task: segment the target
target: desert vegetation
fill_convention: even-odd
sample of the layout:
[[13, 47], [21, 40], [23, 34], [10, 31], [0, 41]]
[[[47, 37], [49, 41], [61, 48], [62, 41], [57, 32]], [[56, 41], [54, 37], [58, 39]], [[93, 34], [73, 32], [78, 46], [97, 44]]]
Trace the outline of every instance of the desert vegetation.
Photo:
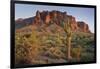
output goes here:
[[47, 64], [58, 63], [62, 63], [79, 62], [84, 62], [93, 61], [95, 60], [94, 56], [95, 57], [94, 53], [95, 51], [94, 34], [94, 33], [79, 31], [73, 31], [71, 27], [72, 19], [73, 18], [65, 18], [65, 21], [63, 20], [60, 21], [60, 25], [57, 25], [56, 22], [57, 20], [55, 16], [54, 20], [52, 20], [47, 24], [40, 25], [34, 24], [25, 26], [21, 28], [17, 28], [16, 26], [15, 37], [15, 63], [18, 64]]
[[[42, 64], [53, 63], [57, 63], [58, 60], [59, 63], [68, 62], [69, 62], [69, 60], [73, 62], [76, 61], [74, 62], [79, 62], [90, 61], [94, 60], [94, 41], [93, 34], [84, 33], [84, 34], [79, 32], [75, 33], [74, 34], [73, 32], [71, 37], [73, 37], [71, 41], [70, 42], [71, 47], [69, 51], [68, 49], [68, 45], [70, 44], [66, 44], [69, 42], [67, 37], [69, 37], [65, 35], [67, 34], [65, 32], [64, 35], [59, 33], [55, 34], [45, 34], [47, 35], [43, 34], [42, 36], [37, 33], [38, 32], [33, 31], [32, 33], [22, 32], [16, 32], [16, 38], [15, 36], [16, 42], [15, 46], [16, 56], [16, 64]], [[71, 60], [70, 59], [69, 54], [70, 52]]]

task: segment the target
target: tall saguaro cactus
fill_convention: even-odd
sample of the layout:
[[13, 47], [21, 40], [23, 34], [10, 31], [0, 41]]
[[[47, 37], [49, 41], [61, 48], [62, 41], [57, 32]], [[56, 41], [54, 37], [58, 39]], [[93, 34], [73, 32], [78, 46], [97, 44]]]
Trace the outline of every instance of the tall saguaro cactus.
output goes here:
[[67, 38], [66, 39], [67, 45], [66, 43], [67, 49], [67, 59], [70, 60], [71, 60], [72, 56], [71, 58], [71, 41], [72, 37], [71, 24], [71, 19], [69, 18], [67, 18], [67, 23], [64, 23], [64, 30], [66, 33]]

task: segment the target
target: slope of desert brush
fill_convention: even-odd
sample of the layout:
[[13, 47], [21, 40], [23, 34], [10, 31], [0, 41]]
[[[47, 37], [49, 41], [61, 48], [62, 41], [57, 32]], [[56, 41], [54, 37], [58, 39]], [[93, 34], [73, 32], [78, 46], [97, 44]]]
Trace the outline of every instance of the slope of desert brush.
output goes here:
[[[39, 12], [40, 14], [39, 10], [36, 14], [36, 15], [33, 20], [33, 23], [29, 23], [28, 25], [21, 24], [20, 28], [16, 27], [15, 38], [15, 58], [16, 64], [44, 64], [59, 63], [63, 63], [78, 62], [82, 62], [93, 61], [94, 59], [95, 44], [94, 43], [94, 34], [89, 31], [88, 26], [88, 25], [83, 22], [80, 22], [73, 21], [73, 18], [75, 21], [75, 17], [74, 19], [73, 16], [70, 16], [62, 12], [59, 12], [60, 13], [60, 17], [63, 17], [59, 19], [59, 17], [58, 11], [55, 11], [55, 12], [53, 11], [48, 14], [47, 14], [49, 17], [50, 14], [50, 17], [52, 12], [52, 18], [51, 19], [48, 17], [49, 19], [47, 21], [45, 18], [44, 22], [41, 17], [42, 17], [42, 11], [40, 16]], [[82, 23], [84, 27], [83, 28], [79, 27], [81, 26], [80, 23]], [[54, 12], [58, 15], [53, 15]], [[25, 24], [25, 19], [24, 22]], [[72, 23], [74, 22], [74, 24]], [[32, 18], [31, 19], [32, 21]], [[23, 24], [23, 21], [22, 22]], [[80, 25], [77, 25], [78, 24]]]

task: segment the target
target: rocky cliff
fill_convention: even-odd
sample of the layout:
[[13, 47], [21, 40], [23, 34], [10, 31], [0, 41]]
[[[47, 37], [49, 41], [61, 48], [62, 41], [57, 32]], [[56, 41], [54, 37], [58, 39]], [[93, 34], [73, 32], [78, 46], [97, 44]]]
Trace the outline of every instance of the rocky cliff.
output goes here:
[[68, 15], [67, 12], [62, 12], [54, 10], [52, 11], [43, 11], [41, 12], [37, 11], [35, 16], [30, 18], [17, 20], [16, 23], [19, 22], [19, 24], [21, 20], [22, 23], [27, 23], [28, 25], [28, 23], [32, 25], [40, 26], [45, 25], [55, 24], [59, 26], [62, 26], [63, 23], [67, 23], [67, 18], [70, 18], [71, 22], [71, 28], [73, 32], [78, 32], [76, 31], [90, 33], [91, 31], [89, 29], [89, 28], [88, 24], [82, 21], [76, 21], [75, 17], [71, 15]]

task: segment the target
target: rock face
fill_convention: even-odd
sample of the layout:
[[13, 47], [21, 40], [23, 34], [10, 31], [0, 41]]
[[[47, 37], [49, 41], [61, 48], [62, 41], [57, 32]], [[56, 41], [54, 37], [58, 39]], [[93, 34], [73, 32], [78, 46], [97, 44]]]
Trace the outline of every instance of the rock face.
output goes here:
[[89, 33], [87, 32], [91, 33], [90, 32], [88, 24], [84, 23], [86, 22], [78, 21], [80, 22], [77, 22], [79, 32], [80, 31]]
[[[71, 28], [73, 32], [78, 32], [76, 31], [90, 33], [91, 31], [89, 29], [88, 23], [87, 25], [85, 22], [81, 21], [76, 22], [76, 20], [74, 16], [66, 14], [68, 13], [66, 12], [62, 12], [54, 10], [52, 11], [44, 11], [40, 12], [38, 11], [36, 12], [36, 16], [33, 17], [33, 21], [31, 18], [31, 22], [30, 24], [39, 26], [44, 25], [57, 24], [58, 26], [62, 26], [63, 23], [67, 23], [66, 19], [67, 21], [67, 18], [70, 18], [71, 22]], [[30, 20], [26, 20], [28, 21], [30, 21]], [[26, 19], [23, 20], [25, 21]], [[19, 21], [20, 21], [20, 20], [19, 19]], [[22, 20], [21, 19], [21, 21], [22, 21]]]
[[78, 27], [75, 17], [74, 17], [70, 15], [67, 16], [71, 19], [71, 27], [72, 31], [76, 32], [77, 30], [78, 32]]

